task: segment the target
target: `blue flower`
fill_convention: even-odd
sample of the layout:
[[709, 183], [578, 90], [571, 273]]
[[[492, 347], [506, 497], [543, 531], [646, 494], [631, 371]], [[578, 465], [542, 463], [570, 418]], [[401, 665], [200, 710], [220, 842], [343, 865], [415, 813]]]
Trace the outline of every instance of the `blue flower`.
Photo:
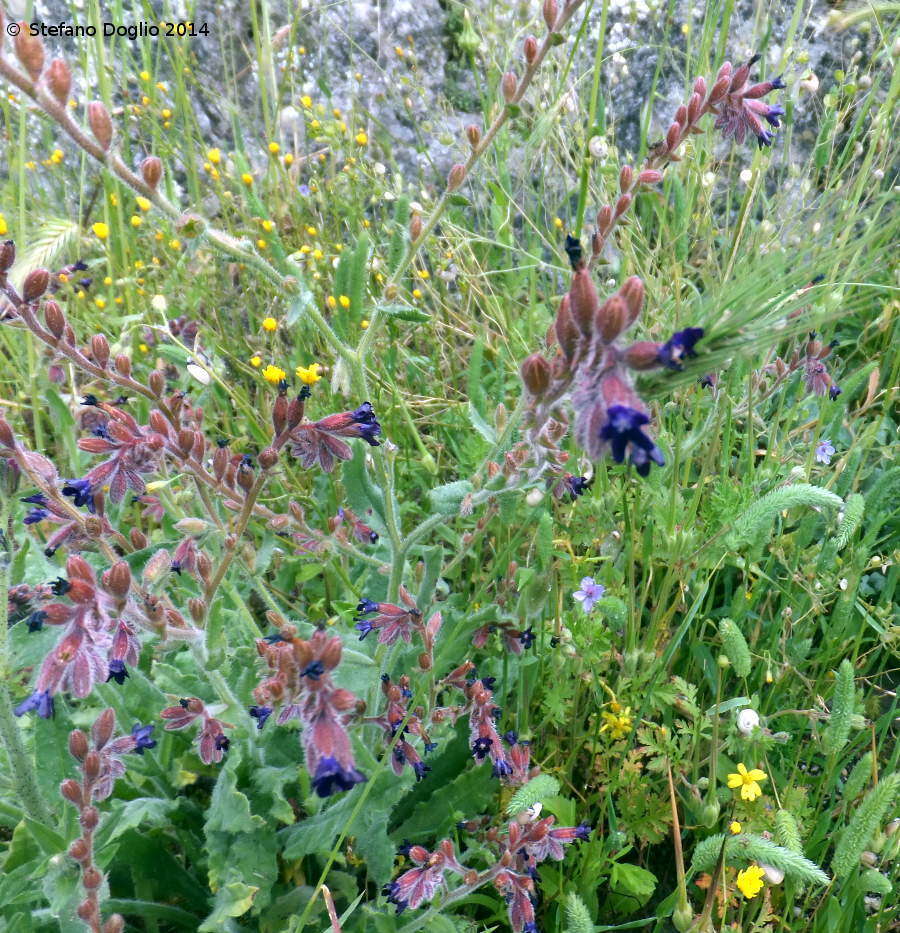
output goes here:
[[352, 412], [352, 417], [358, 426], [358, 436], [365, 440], [371, 446], [380, 446], [379, 442], [375, 439], [381, 432], [381, 427], [375, 415], [372, 405], [368, 402], [365, 402]]
[[427, 772], [431, 771], [431, 768], [423, 762], [419, 761], [412, 764], [413, 769], [417, 782], [423, 780]]
[[842, 392], [842, 389], [836, 384], [832, 384], [829, 389], [829, 396], [831, 400], [835, 400]]
[[438, 742], [425, 742], [424, 745], [424, 750], [426, 753], [430, 753], [434, 751], [438, 746]]
[[125, 679], [129, 676], [126, 666], [123, 660], [118, 659], [114, 659], [109, 661], [107, 682], [114, 680], [120, 685], [124, 684]]
[[45, 508], [35, 507], [28, 511], [23, 520], [24, 525], [29, 525], [38, 523], [47, 518], [49, 513]]
[[135, 753], [142, 755], [145, 749], [151, 749], [156, 746], [157, 742], [149, 737], [154, 728], [154, 724], [142, 725], [136, 723], [131, 730], [131, 734], [135, 741]]
[[91, 513], [95, 512], [94, 498], [91, 489], [90, 481], [85, 479], [69, 479], [63, 486], [62, 491], [63, 495], [73, 497], [75, 507], [86, 506]]
[[300, 676], [306, 676], [310, 678], [310, 680], [317, 681], [325, 671], [325, 668], [323, 662], [319, 660], [313, 660], [308, 664], [300, 674]]
[[502, 738], [508, 745], [512, 746], [516, 744], [518, 740], [518, 736], [516, 732], [511, 730], [503, 734]]
[[249, 715], [253, 718], [257, 720], [257, 729], [261, 730], [272, 713], [273, 711], [272, 707], [266, 706], [251, 706], [249, 709]]
[[592, 830], [592, 826], [587, 823], [581, 823], [576, 828], [575, 836], [579, 839], [584, 840], [588, 839]]
[[49, 691], [36, 691], [14, 708], [14, 715], [18, 717], [30, 711], [36, 711], [39, 717], [46, 719], [52, 718], [54, 711], [54, 703]]
[[493, 743], [491, 738], [487, 736], [483, 736], [476, 739], [472, 745], [472, 751], [477, 760], [483, 760], [488, 754]]
[[230, 739], [223, 733], [219, 733], [215, 738], [215, 748], [218, 750], [227, 751], [230, 746]]
[[324, 757], [318, 762], [312, 784], [317, 795], [324, 798], [343, 791], [349, 790], [355, 785], [366, 781], [367, 777], [353, 767], [344, 768], [334, 757]]
[[589, 489], [593, 482], [593, 478], [589, 479], [582, 476], [577, 476], [567, 473], [564, 479], [565, 484], [573, 499], [583, 495]]
[[815, 458], [816, 462], [826, 465], [830, 465], [831, 461], [831, 457], [835, 454], [835, 449], [829, 439], [823, 439], [817, 446], [815, 452]]
[[612, 405], [608, 410], [608, 421], [600, 430], [600, 439], [610, 442], [613, 460], [618, 463], [624, 462], [627, 447], [631, 444], [631, 460], [640, 475], [645, 477], [649, 472], [651, 460], [661, 466], [666, 463], [660, 450], [642, 429], [650, 420], [648, 415], [630, 407], [622, 405]]
[[666, 367], [681, 371], [683, 358], [696, 357], [694, 347], [704, 334], [703, 328], [689, 327], [676, 333], [660, 347], [657, 353], [659, 362]]
[[524, 649], [531, 648], [537, 638], [532, 631], [532, 625], [520, 632], [518, 638]]
[[582, 608], [585, 613], [591, 612], [597, 601], [602, 598], [605, 592], [605, 588], [602, 584], [596, 583], [592, 577], [583, 577], [580, 584], [581, 588], [573, 593], [573, 598], [582, 604]]
[[47, 616], [46, 612], [42, 610], [35, 610], [29, 617], [27, 621], [27, 626], [29, 633], [31, 633], [42, 630], [45, 621]]
[[499, 761], [494, 761], [492, 769], [492, 775], [495, 777], [503, 777], [512, 774], [512, 767], [506, 760], [497, 760]]
[[310, 187], [306, 184], [300, 184], [297, 188], [297, 193], [304, 197], [309, 196], [310, 192]]
[[373, 626], [370, 621], [363, 619], [355, 623], [355, 628], [361, 633], [359, 639], [361, 641], [373, 630]]
[[362, 615], [379, 611], [379, 604], [369, 599], [363, 598], [358, 604], [356, 608], [357, 614]]

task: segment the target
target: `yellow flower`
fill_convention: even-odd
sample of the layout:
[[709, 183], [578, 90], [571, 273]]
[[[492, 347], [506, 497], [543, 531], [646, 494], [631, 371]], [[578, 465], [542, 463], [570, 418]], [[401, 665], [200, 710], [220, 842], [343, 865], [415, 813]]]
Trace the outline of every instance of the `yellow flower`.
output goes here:
[[272, 384], [277, 384], [286, 377], [285, 371], [269, 363], [262, 372], [262, 375], [265, 380]]
[[51, 161], [55, 164], [59, 164], [63, 160], [64, 156], [63, 151], [59, 149], [55, 149], [51, 155]]
[[271, 317], [266, 317], [262, 322], [263, 329], [269, 332], [273, 332], [277, 329], [278, 325], [277, 320]]
[[363, 146], [368, 143], [368, 137], [365, 131], [360, 131], [355, 135], [355, 140], [359, 145]]
[[108, 276], [107, 276], [103, 279], [103, 284], [106, 286], [110, 286], [113, 282], [112, 277]]
[[252, 186], [253, 182], [253, 176], [248, 173], [244, 173], [240, 176], [242, 181], [247, 187]]
[[312, 253], [313, 259], [317, 260], [321, 260], [324, 258], [324, 254], [321, 249], [316, 248]]
[[146, 82], [150, 81], [151, 77], [150, 73], [145, 70], [140, 72], [139, 76], [141, 80]]
[[417, 288], [412, 291], [412, 295], [415, 299], [419, 299], [421, 298], [423, 293], [420, 289]]
[[319, 120], [315, 119], [313, 119], [310, 124], [311, 129], [318, 130], [321, 126], [321, 124]]
[[270, 232], [274, 229], [275, 225], [274, 225], [273, 221], [267, 219], [262, 221], [261, 220], [261, 225], [266, 232]]
[[310, 225], [306, 227], [306, 233], [310, 236], [315, 236], [317, 233], [316, 227]]
[[172, 116], [172, 112], [170, 109], [166, 108], [161, 111], [162, 116], [165, 120], [169, 120]]
[[109, 229], [108, 225], [102, 222], [97, 222], [92, 225], [92, 232], [101, 240], [106, 240], [109, 234]]
[[728, 774], [727, 779], [728, 787], [734, 789], [740, 788], [740, 794], [742, 799], [752, 802], [763, 794], [759, 782], [767, 779], [767, 775], [759, 769], [748, 770], [743, 763], [738, 763], [738, 773]]
[[155, 86], [158, 90], [162, 92], [166, 92], [167, 91], [167, 87], [165, 83], [161, 82], [157, 82]]
[[221, 162], [221, 151], [217, 148], [213, 148], [208, 150], [207, 154], [207, 158], [209, 162], [216, 165]]
[[286, 153], [283, 158], [283, 162], [286, 167], [290, 167], [294, 161], [294, 157], [292, 153]]
[[148, 344], [142, 343], [138, 346], [139, 351], [146, 354], [149, 350]]
[[267, 249], [267, 241], [263, 239], [257, 239], [256, 244], [258, 249], [263, 250]]
[[[60, 272], [57, 277], [60, 283], [64, 284], [69, 282], [69, 277], [67, 274]], [[1, 226], [0, 224], [0, 236], [7, 231]]]
[[556, 229], [563, 229], [563, 222], [561, 218], [555, 217], [553, 222]]
[[261, 364], [262, 360], [258, 355], [254, 355], [249, 360], [250, 364], [255, 368], [259, 368]]
[[311, 96], [305, 95], [300, 98], [300, 102], [303, 107], [307, 109], [312, 109], [312, 102]]
[[277, 142], [273, 141], [268, 144], [268, 149], [271, 154], [276, 155], [280, 150], [280, 146]]
[[745, 869], [739, 872], [737, 878], [737, 886], [745, 898], [750, 899], [754, 898], [764, 887], [763, 883], [764, 871], [757, 865], [752, 865]]
[[601, 715], [605, 722], [599, 731], [602, 732], [609, 730], [611, 739], [616, 740], [624, 738], [629, 734], [632, 724], [632, 718], [630, 715], [630, 707], [626, 707], [617, 712], [603, 711]]
[[342, 308], [349, 309], [351, 302], [349, 297], [345, 295], [340, 295], [338, 300]]
[[136, 228], [140, 226], [143, 222], [143, 218], [138, 215], [132, 215], [130, 219], [130, 224]]
[[329, 295], [326, 300], [328, 307], [332, 309], [336, 308], [337, 302], [333, 295]]
[[6, 220], [3, 214], [0, 212], [0, 236], [7, 234], [8, 228]]
[[171, 249], [177, 251], [181, 249], [181, 244], [180, 240], [176, 239], [171, 239], [168, 244]]
[[422, 269], [417, 272], [419, 276], [422, 280], [426, 280], [430, 278], [430, 271], [426, 269]]
[[111, 206], [118, 206], [119, 201], [117, 195], [113, 193], [109, 195], [109, 202]]
[[102, 298], [96, 298], [94, 303], [98, 309], [104, 309], [106, 305], [106, 300]]
[[306, 367], [298, 366], [295, 371], [297, 378], [307, 385], [313, 385], [321, 379], [319, 372], [322, 368], [320, 364], [316, 363], [312, 363]]
[[360, 323], [360, 327], [364, 330], [368, 328], [370, 323], [368, 319], [363, 319]]
[[736, 835], [741, 833], [742, 829], [741, 823], [736, 821], [732, 821], [729, 825], [729, 833]]
[[152, 202], [148, 199], [139, 195], [136, 199], [136, 202], [141, 211], [146, 212], [150, 210], [152, 206]]

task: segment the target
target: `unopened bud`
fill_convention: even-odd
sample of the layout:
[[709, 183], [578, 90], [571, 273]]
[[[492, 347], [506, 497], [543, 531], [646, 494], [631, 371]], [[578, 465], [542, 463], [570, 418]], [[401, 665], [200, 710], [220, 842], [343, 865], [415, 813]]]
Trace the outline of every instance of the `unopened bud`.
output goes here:
[[424, 671], [430, 670], [432, 666], [432, 660], [430, 656], [427, 652], [422, 652], [418, 658], [419, 668]]
[[610, 230], [613, 222], [613, 210], [609, 205], [605, 205], [598, 211], [597, 220], [597, 226], [600, 233], [605, 234]]
[[76, 909], [76, 913], [79, 918], [92, 927], [94, 926], [94, 921], [96, 917], [98, 909], [96, 904], [93, 899], [89, 898], [81, 902]]
[[580, 332], [585, 335], [590, 335], [592, 329], [594, 317], [599, 306], [599, 301], [596, 289], [589, 270], [584, 266], [575, 271], [569, 293], [571, 315]]
[[50, 279], [50, 275], [49, 271], [43, 268], [39, 268], [33, 270], [27, 274], [23, 283], [23, 297], [26, 302], [34, 301], [44, 294], [49, 284]]
[[624, 193], [629, 191], [632, 185], [633, 175], [633, 169], [629, 165], [625, 165], [620, 169], [619, 182], [620, 191]]
[[548, 29], [552, 31], [556, 24], [558, 16], [558, 5], [557, 0], [544, 0], [542, 11], [543, 18]]
[[671, 152], [677, 147], [681, 140], [681, 126], [674, 121], [670, 126], [666, 136], [666, 144], [667, 150]]
[[268, 447], [259, 453], [257, 460], [263, 469], [270, 469], [278, 462], [278, 452], [272, 447]]
[[131, 360], [126, 354], [118, 354], [115, 359], [115, 367], [117, 372], [122, 376], [129, 377], [131, 373]]
[[638, 184], [656, 184], [662, 180], [662, 172], [654, 169], [645, 169], [638, 174], [637, 181]]
[[627, 307], [624, 301], [617, 295], [607, 300], [598, 310], [595, 319], [595, 326], [604, 342], [611, 343], [620, 335], [627, 325]]
[[674, 119], [680, 126], [684, 127], [687, 122], [688, 116], [688, 108], [683, 104], [677, 108]]
[[109, 149], [112, 138], [112, 125], [109, 112], [101, 101], [92, 101], [88, 106], [88, 122], [96, 140], [105, 151]]
[[54, 58], [48, 67], [45, 77], [46, 84], [57, 101], [62, 105], [67, 105], [71, 88], [71, 72], [66, 62], [60, 58]]
[[466, 136], [470, 144], [473, 148], [477, 147], [481, 140], [482, 135], [481, 130], [476, 124], [471, 124], [466, 127]]
[[639, 371], [652, 369], [660, 365], [659, 358], [660, 343], [649, 341], [640, 341], [633, 344], [626, 349], [624, 355], [625, 363], [631, 368]]
[[621, 195], [617, 201], [615, 207], [615, 214], [616, 218], [620, 217], [629, 209], [632, 199], [632, 195], [626, 193]]
[[44, 318], [48, 329], [57, 340], [62, 336], [66, 323], [64, 315], [59, 305], [54, 300], [48, 300], [44, 305]]
[[90, 780], [93, 780], [99, 776], [101, 763], [100, 758], [97, 752], [91, 750], [85, 757], [83, 764], [84, 775]]
[[64, 798], [77, 807], [81, 806], [83, 802], [83, 797], [81, 785], [73, 779], [67, 779], [62, 782], [60, 786], [60, 793]]
[[693, 124], [698, 119], [702, 105], [702, 99], [701, 95], [694, 93], [691, 97], [688, 104], [688, 122]]
[[82, 882], [86, 890], [90, 891], [96, 889], [102, 884], [103, 876], [99, 870], [92, 866], [83, 870], [82, 877]]
[[78, 838], [69, 846], [68, 854], [74, 859], [79, 862], [85, 859], [89, 854], [89, 849], [83, 838]]
[[10, 449], [15, 449], [15, 440], [10, 424], [4, 419], [0, 418], [0, 445]]
[[127, 596], [131, 586], [131, 572], [129, 564], [126, 561], [122, 560], [116, 562], [104, 575], [103, 581], [106, 588], [111, 594], [121, 599]]
[[109, 360], [110, 352], [110, 348], [107, 340], [103, 334], [96, 334], [91, 339], [91, 351], [94, 361], [100, 366], [105, 368]]
[[280, 435], [286, 426], [289, 402], [286, 395], [279, 394], [274, 402], [272, 410], [272, 418], [273, 428], [276, 435]]
[[720, 100], [727, 92], [730, 85], [730, 75], [724, 75], [717, 80], [712, 89], [709, 96], [709, 102], [714, 104]]
[[523, 47], [523, 52], [526, 63], [530, 65], [533, 64], [537, 57], [539, 49], [538, 45], [538, 41], [535, 36], [530, 35], [524, 40]]
[[540, 397], [548, 389], [551, 379], [550, 366], [548, 362], [541, 354], [535, 353], [525, 359], [521, 365], [520, 372], [522, 380], [529, 393], [535, 397]]
[[504, 99], [507, 103], [512, 103], [515, 99], [518, 88], [518, 78], [514, 72], [507, 72], [502, 76], [501, 83], [501, 89]]
[[158, 397], [162, 396], [165, 389], [165, 374], [160, 370], [153, 370], [149, 376], [149, 385], [154, 394]]
[[188, 600], [188, 608], [192, 619], [196, 624], [200, 625], [206, 617], [206, 604], [202, 599], [194, 597]]
[[10, 267], [14, 264], [16, 255], [15, 244], [13, 240], [5, 240], [0, 246], [0, 274], [7, 272]]
[[155, 189], [159, 183], [162, 173], [162, 162], [158, 157], [152, 156], [148, 156], [142, 162], [140, 167], [142, 176], [145, 182], [151, 189]]
[[467, 172], [465, 165], [458, 163], [453, 165], [448, 175], [447, 190], [450, 192], [456, 191], [462, 184], [466, 178]]
[[123, 933], [125, 922], [122, 915], [115, 913], [108, 918], [103, 925], [102, 929], [102, 933]]
[[136, 528], [132, 528], [129, 533], [130, 540], [132, 545], [135, 550], [141, 550], [147, 547], [148, 543], [147, 536], [142, 532]]
[[70, 732], [68, 740], [69, 753], [78, 760], [82, 761], [88, 751], [88, 746], [87, 737], [83, 731], [77, 729]]
[[416, 241], [420, 237], [422, 230], [422, 223], [421, 214], [415, 213], [410, 220], [409, 227], [409, 235], [411, 241]]
[[693, 92], [701, 97], [704, 97], [707, 89], [705, 79], [701, 76], [694, 81]]
[[19, 28], [14, 40], [14, 49], [20, 62], [33, 80], [37, 80], [42, 72], [45, 60], [43, 43], [38, 37], [31, 35], [29, 25], [23, 22], [18, 24]]
[[628, 309], [628, 325], [633, 324], [641, 312], [644, 300], [645, 291], [643, 282], [639, 276], [630, 276], [622, 285], [619, 290], [619, 294], [626, 302]]
[[[116, 725], [115, 714], [112, 708], [106, 708], [100, 713], [92, 726], [91, 732], [93, 741], [97, 750], [101, 749], [108, 743], [111, 738]], [[87, 765], [87, 758], [84, 763]]]

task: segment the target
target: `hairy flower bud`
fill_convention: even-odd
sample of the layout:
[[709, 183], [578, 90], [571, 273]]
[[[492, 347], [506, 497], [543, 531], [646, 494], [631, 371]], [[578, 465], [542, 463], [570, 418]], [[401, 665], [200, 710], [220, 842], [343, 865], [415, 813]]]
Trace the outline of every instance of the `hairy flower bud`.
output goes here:
[[558, 5], [557, 0], [544, 0], [542, 11], [543, 18], [548, 29], [552, 31], [556, 24], [558, 16]]
[[605, 235], [611, 228], [613, 221], [613, 212], [612, 207], [608, 205], [604, 205], [598, 212], [597, 219], [597, 226], [600, 233]]
[[92, 866], [83, 870], [82, 877], [82, 882], [86, 890], [90, 891], [98, 888], [102, 884], [103, 876], [99, 870]]
[[583, 266], [575, 271], [569, 293], [571, 315], [580, 332], [585, 335], [590, 335], [593, 325], [593, 320], [599, 306], [599, 298], [589, 270]]
[[482, 134], [481, 129], [475, 124], [471, 124], [466, 127], [465, 133], [469, 143], [473, 148], [477, 147], [481, 140]]
[[83, 731], [77, 729], [70, 732], [68, 740], [69, 753], [79, 761], [83, 760], [88, 751], [88, 746], [87, 737]]
[[188, 606], [189, 612], [194, 623], [198, 625], [202, 624], [206, 614], [206, 603], [201, 599], [195, 597], [188, 600]]
[[71, 72], [66, 62], [60, 58], [54, 58], [51, 62], [45, 75], [45, 83], [57, 101], [62, 105], [67, 105], [71, 88]]
[[723, 98], [727, 92], [730, 85], [730, 75], [727, 74], [717, 79], [709, 95], [709, 102], [714, 104]]
[[633, 177], [633, 171], [632, 167], [628, 165], [623, 165], [620, 171], [619, 182], [620, 191], [623, 193], [627, 192], [631, 188]]
[[142, 532], [136, 528], [132, 528], [129, 533], [129, 537], [133, 547], [136, 550], [141, 550], [147, 547], [148, 543], [147, 536]]
[[31, 35], [29, 25], [23, 22], [19, 26], [19, 31], [15, 34], [14, 45], [15, 52], [20, 62], [33, 80], [37, 80], [43, 69], [45, 60], [43, 43], [40, 38]]
[[628, 313], [627, 326], [633, 324], [641, 312], [643, 304], [645, 291], [643, 281], [637, 276], [630, 276], [622, 285], [619, 290], [619, 294], [625, 301], [628, 307]]
[[149, 376], [149, 384], [150, 388], [157, 397], [161, 397], [165, 389], [165, 374], [160, 370], [153, 370]]
[[615, 214], [616, 218], [621, 217], [629, 208], [632, 201], [632, 195], [627, 193], [620, 195], [615, 206]]
[[24, 280], [22, 295], [26, 302], [34, 301], [44, 294], [49, 284], [50, 278], [50, 274], [48, 270], [43, 268], [37, 268], [28, 273]]
[[125, 922], [122, 915], [114, 913], [106, 920], [102, 928], [102, 933], [123, 933]]
[[76, 910], [77, 917], [93, 928], [95, 919], [97, 918], [98, 906], [92, 898], [87, 898], [79, 904]]
[[625, 363], [631, 368], [639, 371], [652, 369], [661, 366], [658, 355], [662, 344], [651, 341], [640, 341], [633, 344], [626, 349], [624, 355]]
[[432, 661], [430, 655], [426, 652], [422, 652], [418, 658], [418, 663], [421, 670], [426, 671], [431, 669], [432, 665]]
[[566, 293], [561, 302], [557, 314], [554, 327], [556, 339], [566, 359], [571, 361], [574, 356], [579, 339], [579, 331], [572, 316], [570, 296]]
[[15, 439], [10, 424], [4, 419], [0, 417], [0, 444], [7, 448], [11, 449], [15, 449]]
[[91, 353], [94, 360], [100, 367], [105, 368], [109, 360], [110, 352], [110, 348], [107, 340], [103, 334], [95, 334], [91, 339]]
[[44, 317], [48, 330], [52, 333], [55, 338], [59, 339], [62, 335], [64, 331], [66, 322], [65, 317], [59, 305], [54, 300], [48, 300], [44, 305]]
[[96, 140], [105, 151], [110, 148], [113, 130], [109, 112], [103, 103], [99, 101], [92, 101], [88, 106], [88, 122]]
[[422, 223], [421, 214], [415, 213], [411, 218], [409, 224], [409, 235], [411, 241], [416, 241], [420, 237], [422, 230]]
[[681, 140], [681, 127], [677, 122], [673, 122], [668, 129], [666, 137], [666, 147], [669, 152], [673, 151], [677, 147]]
[[81, 807], [83, 803], [83, 795], [81, 785], [73, 779], [65, 779], [60, 786], [60, 793], [64, 798], [77, 807]]
[[450, 192], [456, 191], [462, 184], [466, 178], [467, 172], [466, 166], [460, 163], [456, 163], [452, 167], [448, 175], [447, 186], [447, 190]]
[[643, 185], [647, 185], [659, 183], [662, 179], [663, 176], [661, 171], [653, 169], [645, 169], [639, 173], [637, 180], [637, 184]]
[[16, 255], [15, 244], [13, 240], [5, 240], [0, 246], [0, 274], [6, 273], [10, 267], [14, 264]]
[[83, 764], [84, 775], [90, 780], [94, 780], [99, 776], [101, 763], [99, 754], [91, 749], [85, 757]]
[[530, 35], [524, 40], [523, 47], [523, 52], [526, 63], [530, 65], [533, 64], [537, 57], [539, 49], [538, 42], [535, 36]]
[[693, 92], [701, 97], [705, 97], [707, 88], [705, 79], [701, 76], [700, 76], [694, 81]]
[[529, 393], [535, 397], [539, 397], [546, 391], [550, 384], [550, 366], [548, 362], [542, 355], [535, 353], [525, 359], [521, 365], [520, 370], [522, 380]]
[[627, 325], [627, 319], [628, 313], [626, 304], [619, 295], [615, 295], [608, 299], [598, 310], [595, 316], [595, 328], [605, 343], [611, 343], [620, 335]]
[[106, 589], [113, 595], [120, 599], [124, 599], [128, 594], [131, 584], [131, 573], [129, 565], [125, 560], [119, 560], [103, 574], [103, 582]]
[[140, 170], [145, 183], [152, 189], [156, 189], [161, 178], [162, 172], [162, 162], [157, 156], [147, 156], [141, 163]]
[[686, 125], [688, 118], [688, 108], [683, 104], [677, 108], [674, 119], [682, 128]]
[[501, 91], [506, 102], [510, 103], [514, 102], [518, 88], [518, 78], [514, 72], [507, 72], [502, 76], [501, 83]]
[[699, 117], [702, 105], [702, 97], [695, 92], [691, 97], [688, 104], [688, 121], [693, 124]]
[[91, 853], [84, 839], [78, 837], [70, 846], [68, 850], [68, 854], [77, 861], [83, 861]]
[[[108, 743], [111, 738], [116, 725], [115, 714], [112, 708], [106, 708], [100, 713], [92, 726], [91, 733], [96, 750], [100, 750]], [[87, 757], [84, 764], [87, 768]]]
[[261, 467], [267, 470], [272, 468], [278, 462], [278, 451], [270, 446], [260, 452], [257, 459]]
[[126, 354], [118, 354], [115, 358], [115, 367], [117, 372], [122, 376], [129, 377], [131, 373], [131, 360]]

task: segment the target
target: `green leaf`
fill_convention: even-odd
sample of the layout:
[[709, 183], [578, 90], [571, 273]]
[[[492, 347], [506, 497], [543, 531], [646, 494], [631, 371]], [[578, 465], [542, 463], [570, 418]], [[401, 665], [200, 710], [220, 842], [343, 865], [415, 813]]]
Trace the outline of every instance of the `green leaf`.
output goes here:
[[507, 815], [513, 815], [531, 807], [549, 797], [555, 796], [559, 793], [560, 787], [559, 781], [551, 775], [544, 773], [537, 775], [516, 791], [511, 798], [507, 805], [506, 810]]
[[160, 798], [141, 797], [127, 801], [113, 800], [111, 816], [102, 823], [98, 836], [99, 845], [105, 846], [126, 832], [143, 824], [159, 826], [165, 824], [168, 816], [177, 806], [176, 800]]
[[432, 508], [437, 514], [446, 515], [454, 515], [458, 514], [463, 500], [474, 488], [471, 482], [467, 480], [460, 480], [430, 489], [428, 495]]
[[212, 912], [204, 921], [199, 928], [200, 933], [215, 933], [224, 929], [225, 922], [230, 918], [238, 917], [250, 910], [259, 889], [241, 882], [235, 881], [224, 886], [218, 890]]
[[630, 912], [646, 904], [652, 896], [657, 884], [656, 876], [651, 872], [639, 866], [625, 863], [615, 863], [611, 869], [609, 885], [611, 893], [610, 900], [615, 909], [624, 913]]
[[494, 428], [483, 418], [471, 400], [468, 404], [468, 413], [469, 421], [478, 433], [487, 441], [491, 444], [495, 444], [497, 439], [496, 432]]

